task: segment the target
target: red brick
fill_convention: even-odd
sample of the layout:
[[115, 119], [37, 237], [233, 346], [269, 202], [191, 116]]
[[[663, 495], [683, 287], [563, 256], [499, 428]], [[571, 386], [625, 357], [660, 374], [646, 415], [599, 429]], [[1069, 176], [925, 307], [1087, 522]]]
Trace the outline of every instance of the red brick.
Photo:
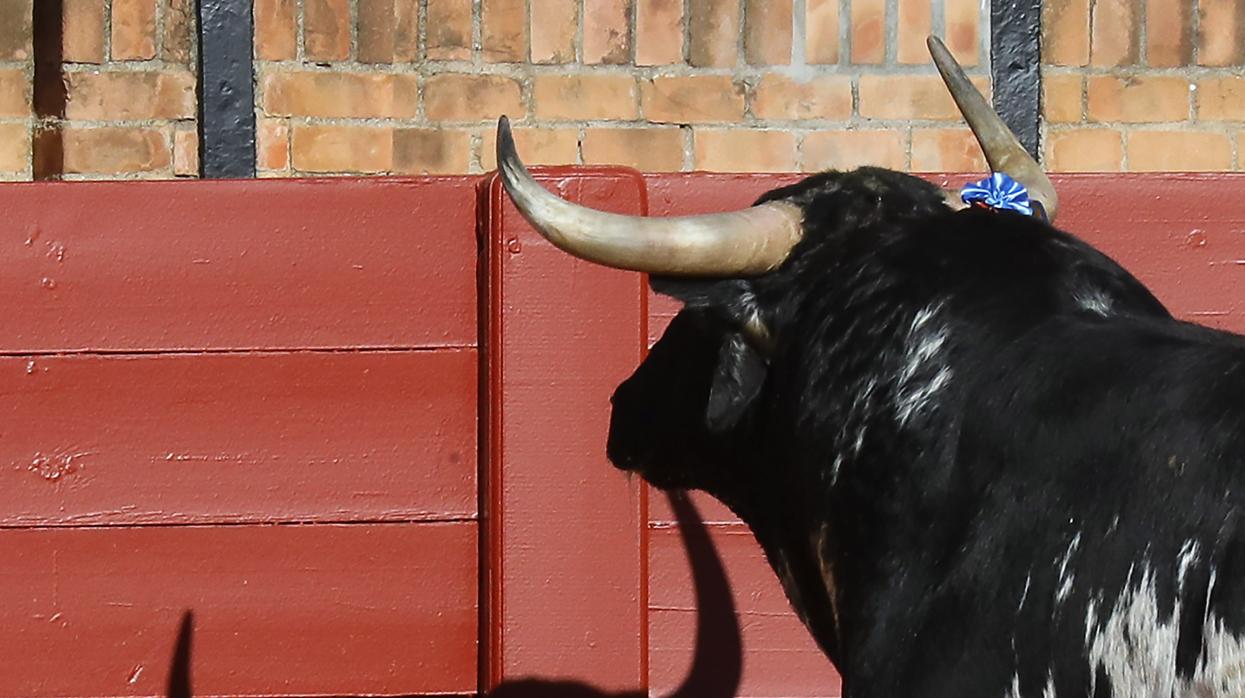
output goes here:
[[358, 60], [365, 63], [385, 64], [418, 60], [418, 19], [419, 9], [417, 0], [358, 0], [358, 31], [357, 40]]
[[114, 60], [147, 60], [155, 57], [156, 49], [156, 7], [155, 0], [113, 0], [111, 7], [111, 55]]
[[1189, 118], [1189, 80], [1174, 76], [1138, 76], [1134, 77], [1092, 76], [1087, 79], [1087, 114], [1090, 121], [1107, 122], [1130, 122], [1181, 121]]
[[19, 68], [0, 69], [0, 117], [13, 117], [24, 118], [31, 116], [31, 88], [26, 71]]
[[345, 60], [350, 57], [350, 10], [348, 0], [304, 0], [304, 15], [303, 20], [305, 53], [307, 58], [314, 61], [324, 61]]
[[527, 20], [526, 0], [483, 0], [481, 12], [481, 33], [482, 55], [485, 60], [491, 62], [524, 62], [528, 53]]
[[973, 66], [979, 64], [980, 40], [980, 0], [945, 0], [946, 44], [956, 59], [965, 66]]
[[0, 50], [0, 60], [27, 60], [31, 55], [31, 0], [0, 0]]
[[173, 153], [174, 175], [181, 177], [193, 177], [199, 174], [200, 164], [197, 132], [189, 128], [180, 128], [174, 131], [174, 148]]
[[71, 72], [66, 75], [67, 92], [66, 117], [70, 119], [101, 120], [189, 119], [196, 115], [195, 78], [188, 72], [125, 71], [121, 72]]
[[838, 62], [840, 50], [840, 20], [838, 0], [805, 0], [805, 50], [807, 63], [816, 64], [833, 64]]
[[29, 127], [23, 123], [0, 123], [0, 172], [11, 174], [25, 172], [31, 163], [31, 141]]
[[472, 0], [428, 0], [426, 14], [426, 56], [432, 60], [465, 60], [471, 58], [472, 32]]
[[906, 169], [904, 135], [900, 130], [878, 130], [821, 131], [808, 134], [803, 140], [801, 164], [803, 171], [818, 171], [830, 169], [849, 170], [866, 164], [900, 170]]
[[414, 62], [421, 59], [419, 48], [421, 30], [420, 23], [420, 5], [418, 0], [395, 0], [394, 33], [394, 62]]
[[290, 166], [290, 130], [286, 121], [279, 119], [260, 119], [257, 125], [257, 165], [260, 170], [273, 171], [279, 171], [288, 170]]
[[435, 129], [404, 128], [396, 130], [393, 135], [393, 170], [399, 174], [418, 175], [467, 173], [471, 151], [470, 144], [470, 134], [466, 131]]
[[[959, 113], [941, 80], [935, 75], [893, 75], [862, 75], [859, 84], [859, 112], [861, 116], [872, 118], [906, 120], [913, 119], [930, 119], [959, 120]], [[988, 96], [986, 81], [981, 77], [972, 81]]]
[[1222, 133], [1134, 130], [1127, 135], [1128, 170], [1133, 171], [1223, 171], [1232, 169], [1232, 145], [1228, 135]]
[[1121, 170], [1123, 165], [1123, 145], [1121, 133], [1117, 130], [1104, 128], [1087, 128], [1083, 129], [1053, 131], [1048, 133], [1045, 140], [1046, 156], [1043, 161], [1047, 170], [1054, 172], [1113, 172]]
[[526, 112], [522, 99], [521, 87], [517, 80], [503, 76], [472, 74], [438, 74], [426, 79], [424, 90], [425, 113], [428, 119], [439, 121], [493, 121], [504, 114], [516, 119], [524, 116]]
[[194, 46], [196, 40], [194, 36], [195, 11], [194, 0], [168, 0], [164, 16], [164, 30], [161, 55], [164, 60], [188, 66], [194, 58]]
[[393, 118], [414, 117], [417, 106], [417, 75], [409, 74], [321, 72], [278, 72], [267, 75], [262, 81], [263, 107], [266, 114], [273, 116], [291, 116], [345, 118]]
[[[1042, 35], [1041, 49], [1043, 62], [1054, 65], [1081, 66], [1088, 64], [1090, 52], [1089, 29], [1090, 19], [1089, 0], [1044, 0], [1042, 4]], [[1164, 2], [1171, 0], [1158, 0]]]
[[617, 119], [630, 120], [638, 117], [638, 104], [635, 78], [628, 74], [585, 73], [576, 75], [538, 75], [533, 78], [533, 103], [536, 115], [544, 119], [568, 119], [572, 120]]
[[741, 0], [689, 0], [689, 64], [699, 67], [731, 67], [736, 64], [738, 53], [740, 6]]
[[911, 170], [915, 172], [984, 172], [988, 168], [977, 141], [967, 127], [956, 129], [912, 129]]
[[293, 60], [297, 53], [297, 27], [295, 21], [296, 0], [255, 0], [254, 10], [256, 56], [263, 60]]
[[926, 46], [926, 37], [932, 33], [932, 8], [930, 0], [898, 0], [897, 47], [896, 57], [899, 63], [912, 64], [921, 64], [929, 62], [930, 58]]
[[291, 160], [294, 169], [301, 172], [318, 173], [348, 172], [355, 173], [377, 173], [389, 171], [393, 168], [394, 129], [385, 127], [353, 126], [305, 125], [294, 127], [291, 140]]
[[1245, 121], [1245, 77], [1232, 76], [1198, 80], [1196, 94], [1199, 120], [1215, 121], [1224, 120]]
[[[579, 128], [560, 128], [540, 127], [538, 128], [516, 128], [512, 130], [517, 150], [525, 163], [539, 165], [553, 165], [574, 164], [578, 162], [579, 142]], [[477, 156], [483, 170], [488, 171], [496, 168], [496, 129], [487, 129], [482, 133], [480, 151]]]
[[584, 163], [626, 166], [649, 172], [682, 171], [684, 158], [684, 143], [682, 129], [673, 127], [660, 128], [595, 128], [585, 130], [582, 148]]
[[642, 100], [645, 118], [651, 122], [671, 123], [735, 122], [743, 118], [745, 102], [742, 86], [734, 82], [730, 75], [705, 75], [655, 77], [642, 83]]
[[693, 131], [694, 149], [694, 168], [698, 170], [749, 172], [789, 172], [796, 170], [796, 145], [794, 135], [788, 132], [741, 129], [713, 129], [697, 128]]
[[1137, 15], [1137, 0], [1096, 0], [1092, 17], [1090, 64], [1096, 66], [1111, 66], [1132, 65], [1138, 63], [1140, 19]]
[[684, 0], [637, 0], [636, 16], [636, 65], [658, 65], [679, 63], [683, 62], [684, 37]]
[[1042, 85], [1044, 93], [1042, 102], [1044, 115], [1049, 122], [1078, 122], [1082, 120], [1084, 87], [1082, 74], [1048, 74], [1043, 78]]
[[791, 0], [748, 0], [745, 7], [745, 60], [752, 65], [787, 65], [791, 63], [793, 30], [793, 5]]
[[105, 56], [105, 13], [104, 0], [64, 0], [62, 25], [63, 33], [63, 58], [65, 62], [92, 63], [103, 63]]
[[[382, 64], [394, 62], [395, 52], [396, 13], [395, 0], [357, 0], [358, 27], [357, 32], [357, 57], [360, 62]], [[409, 4], [410, 0], [401, 0]]]
[[589, 64], [624, 64], [629, 62], [631, 57], [630, 8], [630, 0], [593, 0], [584, 4], [583, 35], [583, 62]]
[[885, 58], [886, 41], [885, 37], [886, 9], [885, 0], [852, 0], [851, 5], [851, 62], [859, 64], [881, 63]]
[[576, 55], [575, 46], [578, 29], [579, 0], [544, 0], [530, 5], [531, 55], [532, 62], [561, 64], [574, 62]]
[[1201, 14], [1199, 25], [1198, 47], [1198, 64], [1208, 66], [1221, 66], [1238, 65], [1245, 61], [1245, 3], [1240, 0], [1199, 0], [1198, 6]]
[[848, 76], [832, 75], [822, 75], [806, 81], [798, 81], [781, 74], [767, 74], [762, 77], [755, 88], [752, 100], [752, 112], [756, 117], [766, 119], [805, 120], [848, 119], [852, 112], [851, 80]]
[[168, 173], [172, 160], [169, 138], [160, 130], [148, 128], [81, 128], [69, 127], [62, 132], [64, 149], [63, 172], [67, 174], [91, 174], [112, 175], [132, 173]]
[[1191, 64], [1193, 40], [1192, 22], [1193, 10], [1190, 2], [1170, 0], [1147, 0], [1146, 11], [1147, 51], [1147, 64], [1156, 67], [1171, 67]]

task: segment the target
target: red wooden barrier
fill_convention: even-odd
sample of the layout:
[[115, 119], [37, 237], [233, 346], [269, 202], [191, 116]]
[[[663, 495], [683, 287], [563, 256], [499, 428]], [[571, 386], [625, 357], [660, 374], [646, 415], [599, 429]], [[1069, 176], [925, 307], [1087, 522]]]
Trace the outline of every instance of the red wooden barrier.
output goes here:
[[[686, 556], [665, 503], [610, 467], [603, 456], [611, 394], [678, 307], [647, 292], [641, 277], [578, 262], [536, 237], [504, 198], [496, 181], [464, 178], [320, 182], [35, 184], [0, 186], [0, 318], [0, 532], [0, 695], [159, 695], [182, 610], [197, 612], [193, 667], [198, 695], [465, 694], [527, 676], [581, 681], [607, 691], [646, 690], [661, 696], [682, 683], [695, 648], [695, 603]], [[1219, 327], [1245, 331], [1240, 290], [1245, 260], [1245, 175], [1116, 175], [1060, 177], [1063, 226], [1104, 249], [1143, 279], [1177, 314]], [[745, 651], [740, 696], [833, 696], [838, 679], [792, 614], [750, 534], [722, 506], [698, 498], [727, 568]], [[620, 169], [543, 170], [541, 180], [570, 198], [605, 209], [666, 215], [732, 209], [798, 175], [659, 174], [642, 176]]]
[[27, 184], [0, 186], [0, 318], [0, 580], [0, 695], [115, 696], [162, 695], [181, 612], [195, 611], [192, 671], [197, 695], [296, 695], [474, 693], [478, 650], [477, 407], [475, 177], [390, 181]]

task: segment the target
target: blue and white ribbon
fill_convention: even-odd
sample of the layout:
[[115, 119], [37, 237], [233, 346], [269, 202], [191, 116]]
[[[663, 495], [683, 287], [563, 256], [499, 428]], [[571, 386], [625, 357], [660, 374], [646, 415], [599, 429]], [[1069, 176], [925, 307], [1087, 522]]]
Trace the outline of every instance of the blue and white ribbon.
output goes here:
[[967, 185], [961, 190], [961, 198], [967, 204], [976, 204], [999, 210], [1010, 210], [1033, 216], [1033, 209], [1026, 188], [1006, 174], [996, 172], [987, 178]]

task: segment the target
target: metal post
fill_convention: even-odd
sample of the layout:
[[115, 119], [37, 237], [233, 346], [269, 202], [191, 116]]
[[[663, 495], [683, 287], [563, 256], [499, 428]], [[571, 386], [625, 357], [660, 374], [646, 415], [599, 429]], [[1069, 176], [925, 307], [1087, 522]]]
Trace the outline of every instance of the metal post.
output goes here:
[[253, 78], [253, 26], [252, 0], [198, 0], [199, 38], [199, 139], [201, 176], [205, 178], [248, 178], [256, 176], [256, 151]]
[[1039, 158], [1038, 146], [1041, 118], [1040, 38], [1041, 0], [991, 0], [991, 64], [994, 106], [1028, 151]]

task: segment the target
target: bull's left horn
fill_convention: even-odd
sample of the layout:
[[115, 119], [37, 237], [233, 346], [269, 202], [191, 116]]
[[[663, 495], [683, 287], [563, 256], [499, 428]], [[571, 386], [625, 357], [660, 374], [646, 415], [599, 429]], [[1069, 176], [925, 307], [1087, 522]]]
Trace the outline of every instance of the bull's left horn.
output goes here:
[[657, 218], [622, 215], [599, 211], [568, 202], [548, 191], [532, 178], [517, 154], [507, 117], [499, 118], [497, 137], [497, 164], [505, 188], [517, 208], [539, 233], [562, 250], [586, 260], [612, 267], [661, 275], [742, 276], [761, 274], [780, 266], [802, 235], [802, 210], [786, 202], [772, 202], [733, 212], [692, 216]]
[[1057, 214], [1058, 200], [1053, 184], [1042, 169], [967, 77], [958, 63], [939, 38], [931, 36], [927, 40], [927, 45], [938, 71], [969, 126], [975, 135], [992, 170], [1005, 173], [1026, 187], [1030, 198], [1041, 204], [1049, 220], [1053, 222]]

